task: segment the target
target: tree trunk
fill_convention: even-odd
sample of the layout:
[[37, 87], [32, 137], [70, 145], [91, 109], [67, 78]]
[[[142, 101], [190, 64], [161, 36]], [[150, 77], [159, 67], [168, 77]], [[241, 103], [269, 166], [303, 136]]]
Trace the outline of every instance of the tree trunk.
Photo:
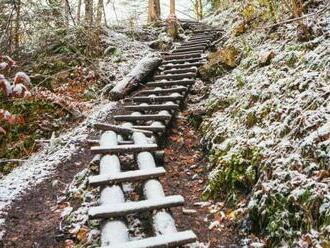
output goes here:
[[70, 12], [70, 8], [68, 0], [64, 0], [64, 15], [65, 27], [68, 28], [69, 28], [69, 20]]
[[93, 0], [85, 0], [85, 24], [88, 29], [91, 29], [93, 25]]
[[19, 48], [20, 44], [20, 22], [21, 4], [21, 0], [18, 0], [15, 5], [16, 11], [15, 29], [14, 32], [14, 49], [16, 52]]
[[82, 0], [78, 0], [77, 11], [77, 23], [80, 24], [81, 16], [81, 12]]
[[104, 5], [104, 4], [103, 0], [98, 0], [97, 10], [96, 17], [96, 26], [99, 27], [101, 26], [103, 13]]
[[148, 13], [148, 22], [150, 23], [154, 23], [160, 20], [160, 11], [161, 13], [160, 6], [160, 1], [158, 0], [149, 0]]

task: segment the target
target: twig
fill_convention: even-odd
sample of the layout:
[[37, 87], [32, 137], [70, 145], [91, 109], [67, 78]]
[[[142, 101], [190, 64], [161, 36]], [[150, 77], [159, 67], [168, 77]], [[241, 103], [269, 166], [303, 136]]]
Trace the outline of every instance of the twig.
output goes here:
[[315, 15], [320, 15], [326, 12], [326, 10], [329, 10], [330, 8], [330, 1], [324, 8], [319, 11], [299, 17], [291, 19], [276, 23], [276, 24], [271, 25], [257, 28], [257, 30], [264, 29], [272, 28], [277, 26], [293, 22], [301, 20]]

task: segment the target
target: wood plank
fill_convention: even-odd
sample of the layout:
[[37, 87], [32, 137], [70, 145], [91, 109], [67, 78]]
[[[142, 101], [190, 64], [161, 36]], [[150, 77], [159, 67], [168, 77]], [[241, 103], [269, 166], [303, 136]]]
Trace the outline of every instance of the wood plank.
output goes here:
[[96, 123], [95, 125], [94, 123], [94, 128], [105, 131], [113, 131], [122, 134], [132, 134], [135, 132], [141, 132], [148, 136], [153, 135], [153, 132], [145, 130], [136, 130], [133, 128], [128, 128], [116, 125], [107, 124], [103, 123]]
[[168, 110], [176, 110], [180, 107], [179, 106], [178, 104], [152, 104], [150, 105], [128, 105], [123, 107], [126, 109], [132, 111], [151, 111]]
[[91, 185], [95, 185], [95, 186], [112, 184], [126, 182], [139, 181], [143, 180], [156, 178], [162, 176], [166, 173], [166, 170], [162, 167], [151, 168], [153, 169], [143, 170], [138, 170], [122, 172], [118, 174], [114, 175], [104, 175], [90, 176], [89, 179], [89, 184]]
[[166, 81], [150, 82], [147, 83], [146, 86], [150, 86], [155, 87], [159, 86], [161, 87], [165, 86], [182, 85], [186, 86], [187, 85], [191, 85], [196, 82], [194, 81], [196, 80], [191, 79], [187, 80], [182, 80]]
[[189, 52], [191, 53], [178, 54], [168, 55], [164, 56], [164, 60], [183, 59], [181, 58], [197, 58], [201, 57], [201, 53]]
[[120, 115], [114, 116], [114, 119], [117, 121], [164, 121], [169, 120], [173, 117], [171, 115], [159, 114], [144, 114], [140, 115]]
[[186, 48], [176, 48], [175, 51], [174, 49], [172, 53], [186, 52], [191, 51], [200, 51], [204, 52], [204, 51], [206, 47], [207, 46], [194, 46], [196, 47]]
[[183, 86], [177, 86], [179, 87], [167, 88], [156, 89], [148, 90], [142, 90], [137, 93], [137, 95], [143, 95], [156, 94], [177, 93], [184, 92], [188, 90], [188, 88]]
[[136, 145], [132, 144], [134, 145], [127, 145], [109, 146], [95, 146], [91, 147], [91, 153], [94, 154], [100, 154], [119, 153], [136, 153], [146, 151], [156, 151], [159, 149], [158, 148], [157, 144], [148, 144], [141, 146], [143, 145]]
[[164, 70], [160, 72], [163, 74], [175, 74], [190, 73], [188, 72], [192, 73], [196, 73], [197, 72], [197, 68], [191, 67], [193, 68], [186, 68], [180, 69], [176, 68], [169, 70]]
[[169, 95], [167, 96], [158, 96], [154, 97], [144, 96], [138, 96], [129, 98], [129, 100], [133, 100], [135, 102], [160, 102], [175, 101], [179, 101], [183, 99], [184, 97], [182, 95], [174, 96]]
[[154, 237], [147, 238], [139, 240], [131, 241], [126, 243], [116, 244], [111, 244], [111, 246], [104, 246], [100, 248], [155, 248], [176, 247], [180, 247], [183, 245], [196, 242], [197, 240], [197, 236], [191, 231], [183, 231], [181, 232], [177, 232], [165, 235], [161, 235]]
[[169, 80], [173, 79], [176, 80], [185, 78], [189, 78], [196, 77], [197, 73], [195, 72], [192, 73], [190, 72], [186, 73], [176, 74], [172, 74], [158, 75], [154, 76], [154, 79], [157, 80], [167, 79]]
[[147, 125], [149, 126], [141, 125], [135, 125], [134, 128], [138, 130], [146, 130], [154, 132], [163, 132], [167, 129], [166, 128], [165, 126], [155, 126]]
[[107, 206], [99, 206], [90, 208], [88, 213], [91, 218], [105, 218], [125, 216], [129, 214], [140, 212], [151, 211], [153, 210], [167, 208], [181, 206], [184, 204], [184, 198], [178, 194], [173, 196], [168, 196], [164, 197], [154, 200], [145, 200], [134, 202], [129, 202], [114, 204]]
[[191, 62], [198, 62], [206, 58], [204, 57], [200, 57], [198, 58], [193, 58], [181, 59], [167, 60], [162, 62], [162, 65], [167, 64], [177, 64]]
[[203, 63], [203, 61], [192, 63], [183, 64], [179, 64], [171, 65], [172, 64], [166, 65], [162, 65], [162, 67], [166, 69], [171, 68], [187, 68], [196, 66], [197, 67], [204, 65], [206, 63], [205, 59]]

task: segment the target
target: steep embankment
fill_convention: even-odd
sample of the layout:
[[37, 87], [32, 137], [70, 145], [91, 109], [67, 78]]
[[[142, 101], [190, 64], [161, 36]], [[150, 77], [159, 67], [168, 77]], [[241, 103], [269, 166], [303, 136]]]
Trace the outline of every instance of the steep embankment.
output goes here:
[[253, 242], [257, 245], [301, 247], [328, 247], [330, 230], [330, 196], [329, 191], [330, 177], [330, 106], [329, 95], [330, 16], [329, 5], [324, 1], [309, 1], [304, 8], [304, 14], [311, 14], [310, 18], [305, 18], [297, 22], [290, 22], [268, 28], [263, 28], [273, 23], [269, 19], [275, 16], [279, 20], [289, 20], [291, 15], [286, 9], [270, 9], [255, 1], [247, 5], [235, 4], [209, 19], [210, 23], [225, 30], [225, 36], [218, 44], [218, 51], [212, 55], [211, 61], [200, 72], [214, 82], [210, 88], [210, 93], [206, 100], [197, 106], [205, 108], [201, 129], [210, 150], [211, 166], [208, 186], [204, 193], [205, 197], [225, 199], [238, 209], [232, 215], [247, 233], [254, 233], [258, 238], [253, 235], [246, 242]]

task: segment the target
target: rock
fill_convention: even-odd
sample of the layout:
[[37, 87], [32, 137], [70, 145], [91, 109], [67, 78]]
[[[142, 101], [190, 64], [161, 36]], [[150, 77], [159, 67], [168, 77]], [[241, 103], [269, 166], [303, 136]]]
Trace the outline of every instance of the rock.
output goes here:
[[259, 55], [259, 64], [260, 66], [264, 66], [269, 65], [271, 61], [275, 56], [276, 55], [274, 51], [267, 51], [265, 52], [261, 52]]

